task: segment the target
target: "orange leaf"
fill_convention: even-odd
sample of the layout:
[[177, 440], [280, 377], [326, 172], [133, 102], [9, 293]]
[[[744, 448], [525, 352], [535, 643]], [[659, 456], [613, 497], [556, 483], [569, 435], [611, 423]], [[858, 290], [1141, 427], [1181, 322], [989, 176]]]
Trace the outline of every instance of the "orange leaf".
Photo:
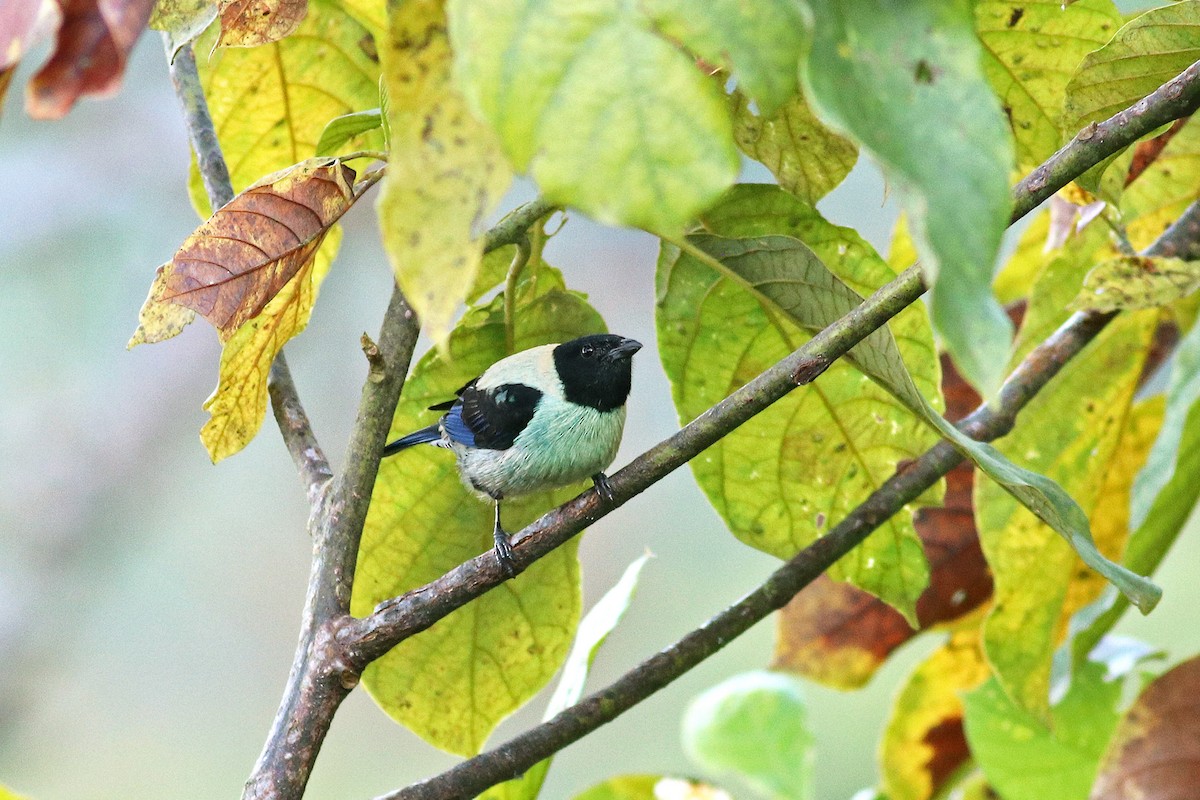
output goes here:
[[252, 47], [280, 40], [295, 31], [307, 14], [307, 0], [221, 0], [219, 8], [221, 31], [218, 46]]
[[218, 210], [186, 240], [163, 273], [164, 285], [161, 300], [194, 310], [215, 326], [222, 340], [227, 340], [239, 326], [257, 315], [297, 272], [310, 261], [330, 228], [358, 198], [353, 188], [355, 171], [333, 158], [312, 159], [264, 178]]
[[1195, 797], [1200, 781], [1200, 658], [1191, 658], [1156, 679], [1143, 691], [1120, 724], [1090, 795], [1093, 800], [1167, 800]]
[[59, 0], [63, 16], [51, 58], [29, 82], [26, 107], [30, 116], [39, 119], [55, 119], [63, 117], [81, 95], [109, 95], [118, 89], [129, 53], [149, 20], [154, 0]]

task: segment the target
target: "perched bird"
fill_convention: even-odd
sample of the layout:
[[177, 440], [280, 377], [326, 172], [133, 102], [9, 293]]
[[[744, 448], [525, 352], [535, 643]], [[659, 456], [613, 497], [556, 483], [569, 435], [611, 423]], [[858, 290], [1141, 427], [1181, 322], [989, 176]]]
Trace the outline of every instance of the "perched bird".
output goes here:
[[429, 408], [446, 412], [439, 421], [388, 444], [383, 451], [385, 457], [417, 444], [428, 443], [454, 451], [461, 478], [469, 488], [495, 502], [494, 540], [497, 559], [506, 573], [515, 574], [510, 538], [501, 525], [501, 501], [506, 498], [559, 487], [590, 477], [599, 493], [610, 501], [613, 494], [604, 471], [616, 457], [626, 416], [625, 404], [631, 387], [631, 358], [642, 346], [638, 341], [604, 333], [532, 348], [501, 359], [456, 392], [458, 398]]

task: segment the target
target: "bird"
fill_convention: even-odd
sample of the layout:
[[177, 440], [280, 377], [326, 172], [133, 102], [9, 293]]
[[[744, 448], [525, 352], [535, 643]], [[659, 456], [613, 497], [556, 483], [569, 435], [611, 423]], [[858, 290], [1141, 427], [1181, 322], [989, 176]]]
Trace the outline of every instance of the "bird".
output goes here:
[[494, 502], [494, 551], [501, 569], [510, 578], [516, 573], [510, 536], [501, 525], [501, 504], [504, 499], [568, 485], [590, 477], [599, 496], [611, 502], [614, 492], [604, 471], [615, 459], [626, 417], [626, 402], [631, 389], [632, 356], [643, 347], [639, 341], [612, 334], [597, 334], [527, 349], [503, 358], [455, 392], [457, 398], [429, 407], [445, 413], [437, 422], [386, 444], [382, 455], [388, 457], [417, 444], [430, 444], [453, 451], [462, 482], [480, 497]]

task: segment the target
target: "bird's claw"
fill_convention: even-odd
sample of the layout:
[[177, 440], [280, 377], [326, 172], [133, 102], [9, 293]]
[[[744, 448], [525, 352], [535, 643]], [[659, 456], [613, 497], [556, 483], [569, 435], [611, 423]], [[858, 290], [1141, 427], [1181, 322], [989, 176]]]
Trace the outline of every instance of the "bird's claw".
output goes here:
[[495, 529], [494, 534], [495, 545], [494, 550], [499, 566], [507, 578], [512, 578], [516, 576], [516, 566], [513, 548], [507, 533], [500, 529]]
[[603, 472], [595, 474], [592, 479], [597, 492], [606, 502], [613, 502], [615, 498], [614, 492], [609, 479]]

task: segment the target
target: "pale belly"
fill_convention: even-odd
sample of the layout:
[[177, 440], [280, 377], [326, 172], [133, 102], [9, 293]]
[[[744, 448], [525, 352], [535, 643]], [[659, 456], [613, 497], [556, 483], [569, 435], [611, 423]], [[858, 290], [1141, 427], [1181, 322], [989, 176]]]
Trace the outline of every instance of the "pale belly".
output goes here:
[[[470, 449], [453, 443], [461, 476], [470, 489], [491, 497], [508, 497], [560, 487], [586, 479], [607, 468], [616, 457], [625, 418], [625, 408], [608, 412], [591, 412], [582, 416], [577, 413], [541, 417], [516, 439], [512, 447], [505, 450]], [[538, 442], [538, 447], [531, 447], [529, 442]]]

